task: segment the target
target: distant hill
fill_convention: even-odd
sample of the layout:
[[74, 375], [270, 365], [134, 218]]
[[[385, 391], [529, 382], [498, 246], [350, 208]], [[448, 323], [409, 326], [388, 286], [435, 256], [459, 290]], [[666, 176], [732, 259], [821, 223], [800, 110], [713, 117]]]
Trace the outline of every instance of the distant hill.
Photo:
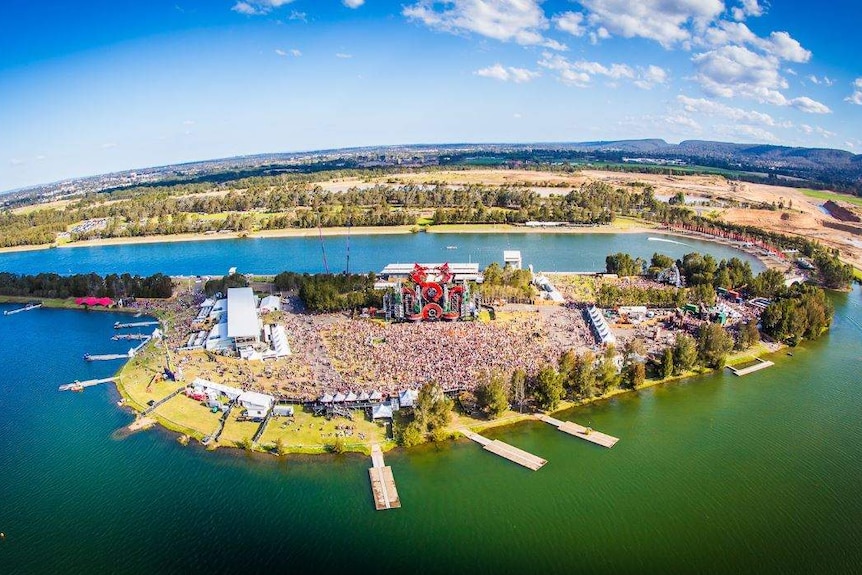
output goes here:
[[569, 164], [575, 166], [593, 163], [610, 164], [614, 169], [637, 170], [699, 170], [710, 168], [732, 177], [750, 181], [821, 188], [862, 195], [862, 157], [843, 150], [691, 140], [672, 145], [662, 139], [578, 142], [426, 144], [354, 148], [293, 153], [272, 153], [211, 160], [133, 170], [42, 185], [3, 194], [0, 207], [30, 202], [34, 197], [48, 199], [55, 197], [123, 188], [199, 182], [224, 182], [248, 177], [274, 175], [284, 173], [309, 173], [334, 170], [373, 169], [394, 170], [439, 165], [531, 165], [535, 166]]

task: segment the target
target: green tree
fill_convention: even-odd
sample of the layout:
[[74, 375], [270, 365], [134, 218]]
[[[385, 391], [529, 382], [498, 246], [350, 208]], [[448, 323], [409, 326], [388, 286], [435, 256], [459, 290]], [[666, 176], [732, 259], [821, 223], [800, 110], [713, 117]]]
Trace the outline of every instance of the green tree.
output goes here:
[[578, 356], [571, 379], [571, 390], [574, 394], [588, 398], [595, 396], [596, 391], [595, 355], [590, 351], [585, 351], [582, 355]]
[[714, 323], [704, 323], [699, 327], [697, 344], [698, 356], [702, 363], [708, 367], [719, 369], [724, 366], [727, 356], [734, 347], [734, 340], [721, 325]]
[[662, 357], [661, 368], [661, 375], [662, 379], [666, 379], [672, 376], [674, 372], [674, 353], [672, 347], [669, 346], [664, 349]]
[[641, 362], [636, 361], [628, 364], [625, 369], [625, 379], [627, 386], [631, 389], [636, 389], [644, 384], [646, 376], [645, 365]]
[[397, 435], [399, 444], [404, 447], [411, 447], [423, 443], [425, 439], [419, 423], [415, 421], [412, 421], [405, 426], [399, 428], [400, 431]]
[[547, 410], [553, 410], [559, 403], [563, 395], [563, 387], [560, 375], [551, 365], [545, 365], [540, 370], [536, 377], [533, 394], [540, 409]]
[[740, 325], [736, 345], [736, 349], [740, 350], [744, 350], [749, 348], [756, 344], [760, 341], [760, 334], [757, 328], [756, 320], [752, 320]]
[[438, 383], [433, 380], [423, 385], [419, 392], [413, 411], [414, 421], [418, 423], [422, 433], [427, 434], [437, 429], [445, 428], [451, 421], [453, 401], [446, 396]]
[[482, 375], [478, 384], [475, 389], [475, 393], [478, 405], [487, 415], [489, 419], [495, 419], [504, 413], [509, 408], [507, 383], [502, 373], [496, 370], [490, 372], [486, 372]]
[[779, 270], [770, 268], [762, 272], [754, 279], [751, 291], [753, 295], [765, 297], [769, 298], [773, 297], [784, 288], [784, 276]]
[[605, 349], [599, 368], [597, 380], [602, 392], [605, 393], [619, 386], [620, 380], [620, 374], [615, 362], [616, 350], [613, 345], [608, 345]]
[[697, 348], [696, 343], [692, 337], [683, 333], [677, 335], [673, 349], [673, 354], [674, 374], [677, 375], [691, 369], [695, 364], [697, 360]]
[[644, 261], [639, 258], [634, 259], [628, 254], [622, 252], [606, 256], [606, 271], [610, 274], [616, 274], [622, 277], [634, 276], [642, 273]]

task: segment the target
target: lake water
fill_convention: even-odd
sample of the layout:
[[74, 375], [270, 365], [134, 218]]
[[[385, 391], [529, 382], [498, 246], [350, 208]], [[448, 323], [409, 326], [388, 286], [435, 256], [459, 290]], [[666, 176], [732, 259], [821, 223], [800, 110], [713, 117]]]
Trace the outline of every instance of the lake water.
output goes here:
[[[604, 271], [607, 254], [622, 252], [647, 259], [656, 251], [676, 258], [693, 251], [712, 254], [718, 259], [736, 256], [751, 262], [756, 273], [764, 268], [754, 257], [730, 247], [708, 242], [659, 234], [556, 234], [550, 233], [460, 234], [418, 233], [402, 235], [353, 236], [349, 239], [350, 269], [355, 272], [380, 271], [386, 264], [394, 262], [479, 262], [483, 267], [494, 261], [502, 262], [502, 251], [508, 249], [521, 250], [525, 267], [531, 263], [537, 271]], [[273, 274], [286, 270], [314, 273], [324, 272], [324, 250], [329, 271], [343, 272], [347, 265], [348, 241], [347, 236], [325, 237], [321, 245], [319, 238], [290, 238], [242, 239], [70, 248], [0, 254], [0, 271], [30, 274], [49, 272], [65, 274], [94, 272], [100, 274], [125, 272], [144, 275], [160, 272], [172, 275], [223, 275], [234, 265], [242, 273]]]
[[37, 310], [0, 318], [0, 362], [6, 374], [0, 381], [0, 500], [0, 573], [345, 573], [438, 573], [709, 572], [810, 573], [857, 572], [862, 561], [859, 520], [862, 515], [862, 378], [862, 294], [857, 286], [851, 293], [832, 295], [837, 310], [833, 330], [825, 338], [774, 358], [776, 366], [742, 378], [722, 373], [658, 387], [569, 411], [561, 416], [622, 438], [612, 450], [594, 446], [534, 421], [487, 433], [549, 460], [539, 472], [528, 471], [464, 441], [388, 453], [403, 505], [399, 510], [375, 512], [368, 482], [369, 458], [356, 455], [276, 458], [180, 446], [169, 432], [153, 430], [119, 440], [112, 433], [133, 418], [116, 407], [117, 393], [109, 384], [77, 393], [57, 393], [57, 385], [79, 379], [109, 376], [117, 364], [83, 362], [84, 352], [118, 352], [127, 346], [109, 340], [119, 316], [109, 313]]

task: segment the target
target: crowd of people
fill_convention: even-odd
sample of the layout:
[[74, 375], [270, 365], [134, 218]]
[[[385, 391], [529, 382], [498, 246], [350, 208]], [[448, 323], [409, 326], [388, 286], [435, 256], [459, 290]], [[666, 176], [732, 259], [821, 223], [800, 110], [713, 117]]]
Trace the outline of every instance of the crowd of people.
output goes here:
[[500, 322], [406, 323], [382, 324], [371, 321], [342, 319], [321, 330], [324, 340], [341, 376], [341, 384], [352, 390], [377, 389], [384, 393], [393, 393], [406, 388], [415, 388], [430, 380], [435, 380], [446, 390], [457, 390], [475, 387], [478, 375], [484, 370], [498, 369], [507, 373], [519, 368], [530, 374], [535, 374], [543, 363], [556, 360], [559, 352], [549, 339], [547, 330], [540, 318], [527, 315]]

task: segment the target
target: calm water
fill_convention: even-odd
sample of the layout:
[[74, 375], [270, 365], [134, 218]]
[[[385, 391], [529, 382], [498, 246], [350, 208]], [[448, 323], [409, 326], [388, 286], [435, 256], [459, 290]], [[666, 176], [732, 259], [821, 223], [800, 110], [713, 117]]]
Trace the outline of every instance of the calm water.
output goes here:
[[[532, 263], [537, 271], [597, 271], [605, 269], [605, 257], [610, 253], [623, 252], [649, 259], [655, 251], [677, 258], [693, 250], [712, 254], [719, 259], [737, 256], [752, 262], [755, 272], [764, 268], [757, 260], [740, 251], [713, 243], [656, 234], [606, 234], [584, 235], [560, 234], [453, 234], [420, 233], [405, 235], [351, 236], [350, 241], [350, 270], [359, 272], [378, 271], [391, 261], [414, 262], [471, 261], [486, 265], [494, 261], [501, 262], [503, 249], [521, 249], [525, 266]], [[172, 275], [222, 275], [233, 265], [245, 273], [272, 274], [286, 270], [315, 273], [324, 271], [323, 251], [330, 271], [341, 272], [347, 267], [347, 237], [325, 237], [322, 248], [319, 238], [281, 238], [225, 240], [79, 248], [0, 254], [0, 270], [21, 273], [53, 272], [63, 274], [96, 272], [100, 274], [129, 272], [144, 275], [160, 272]]]
[[8, 535], [0, 544], [0, 573], [155, 573], [220, 572], [365, 573], [781, 572], [808, 573], [858, 572], [862, 554], [859, 524], [862, 511], [862, 433], [858, 419], [862, 405], [862, 294], [857, 286], [851, 294], [835, 295], [836, 321], [830, 336], [776, 358], [777, 366], [739, 379], [722, 374], [652, 389], [563, 414], [567, 417], [622, 438], [612, 450], [595, 447], [540, 423], [527, 423], [489, 433], [550, 461], [541, 471], [531, 473], [466, 441], [388, 454], [404, 507], [396, 511], [374, 512], [366, 470], [371, 460], [357, 456], [282, 459], [181, 447], [168, 432], [150, 431], [119, 440], [111, 436], [132, 417], [116, 408], [116, 390], [105, 385], [78, 394], [56, 392], [59, 383], [111, 374], [112, 365], [84, 363], [82, 353], [118, 351], [125, 346], [111, 342], [113, 314], [39, 310], [0, 318], [0, 362], [6, 375], [0, 384], [0, 530]]

